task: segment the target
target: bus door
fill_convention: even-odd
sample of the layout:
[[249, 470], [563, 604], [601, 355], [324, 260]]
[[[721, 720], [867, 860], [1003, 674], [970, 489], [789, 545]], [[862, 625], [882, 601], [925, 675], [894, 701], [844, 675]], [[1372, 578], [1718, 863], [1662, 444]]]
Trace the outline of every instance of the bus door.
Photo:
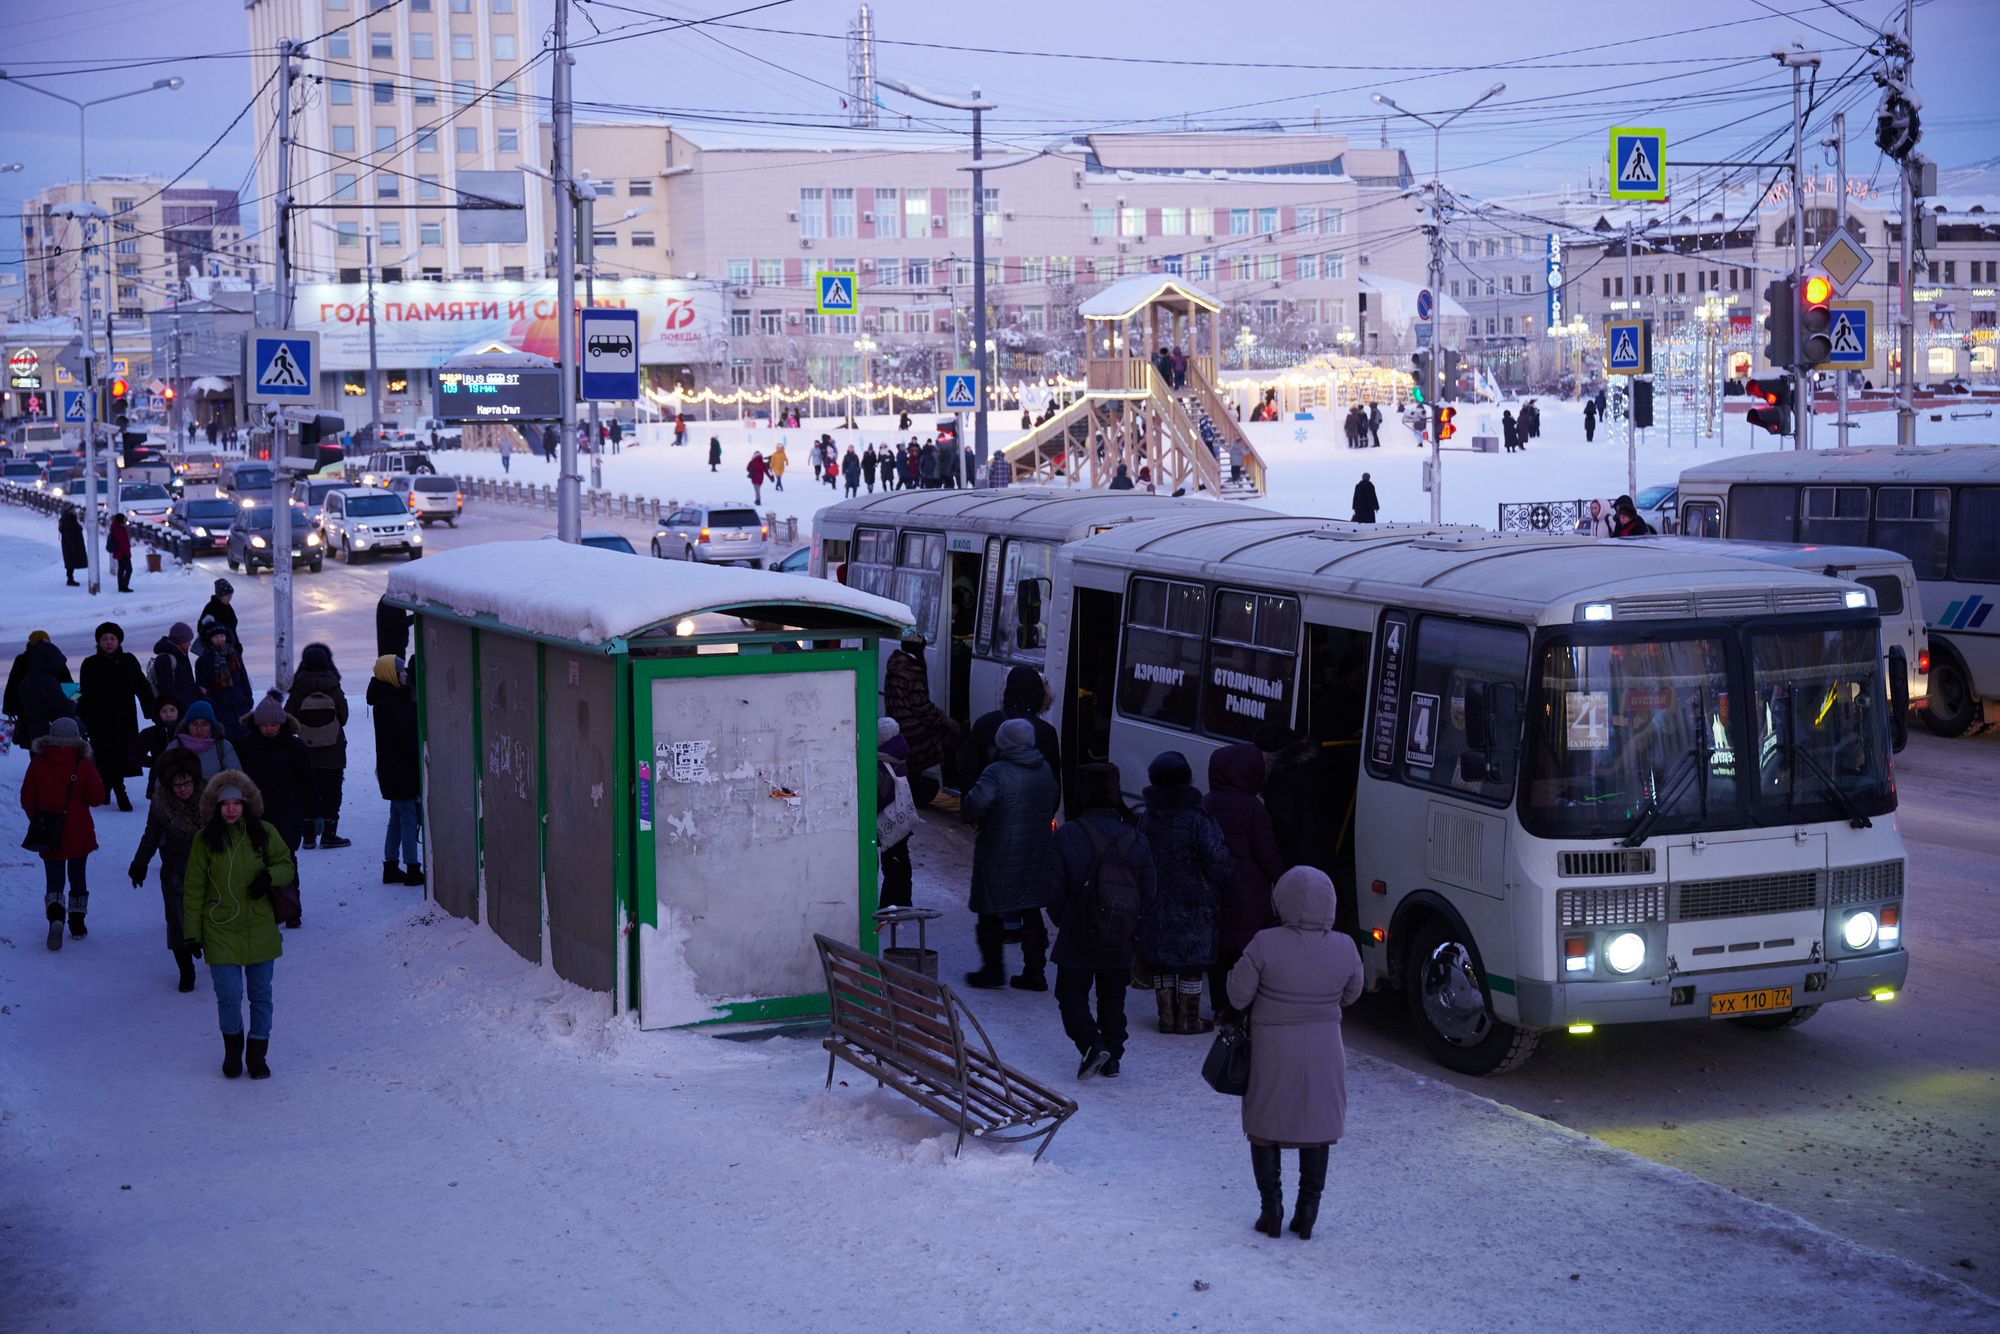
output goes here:
[[1320, 828], [1326, 832], [1310, 848], [1282, 849], [1287, 858], [1316, 865], [1335, 881], [1338, 899], [1336, 929], [1356, 932], [1355, 820], [1363, 722], [1366, 710], [1371, 638], [1367, 631], [1308, 623], [1304, 638], [1305, 658], [1298, 731], [1302, 734], [1301, 751], [1279, 761], [1306, 765], [1303, 777], [1319, 809]]
[[1066, 817], [1075, 815], [1074, 798], [1079, 791], [1078, 772], [1082, 765], [1110, 760], [1113, 704], [1117, 681], [1118, 642], [1123, 618], [1123, 596], [1117, 592], [1079, 587], [1074, 591], [1060, 725]]
[[950, 716], [965, 727], [974, 720], [970, 707], [970, 679], [985, 561], [980, 537], [970, 534], [955, 534], [948, 538], [947, 573], [950, 658], [948, 691]]

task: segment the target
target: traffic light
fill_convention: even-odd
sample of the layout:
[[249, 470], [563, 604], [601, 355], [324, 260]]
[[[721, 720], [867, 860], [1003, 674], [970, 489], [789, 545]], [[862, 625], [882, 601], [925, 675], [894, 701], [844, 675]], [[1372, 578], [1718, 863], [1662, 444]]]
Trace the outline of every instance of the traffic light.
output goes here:
[[1787, 435], [1791, 433], [1791, 411], [1793, 400], [1793, 388], [1789, 377], [1779, 376], [1771, 379], [1749, 381], [1746, 386], [1748, 396], [1759, 401], [1764, 406], [1754, 408], [1745, 415], [1747, 423], [1774, 435]]
[[1831, 282], [1824, 274], [1811, 274], [1805, 278], [1799, 289], [1800, 299], [1801, 365], [1815, 366], [1825, 361], [1832, 351], [1830, 332], [1831, 318], [1829, 305], [1832, 297]]
[[108, 423], [114, 422], [127, 411], [130, 391], [129, 381], [123, 377], [112, 377], [103, 381], [98, 398], [98, 420]]
[[1454, 439], [1456, 408], [1446, 404], [1437, 407], [1438, 438], [1440, 442], [1448, 441]]
[[1430, 381], [1430, 365], [1432, 353], [1429, 349], [1421, 349], [1412, 355], [1413, 371], [1412, 400], [1419, 403], [1426, 402]]
[[177, 396], [177, 391], [173, 386], [169, 385], [162, 390], [162, 397], [165, 403], [169, 406], [173, 404]]
[[1794, 321], [1796, 312], [1792, 279], [1788, 276], [1773, 279], [1764, 290], [1767, 312], [1764, 324], [1768, 336], [1764, 351], [1766, 363], [1775, 368], [1791, 367], [1794, 353]]
[[1439, 397], [1441, 401], [1457, 401], [1461, 378], [1461, 358], [1458, 350], [1447, 348], [1442, 351], [1442, 361], [1440, 373]]
[[1636, 429], [1649, 429], [1653, 423], [1653, 402], [1654, 388], [1650, 379], [1635, 378], [1631, 381], [1633, 394], [1632, 400], [1633, 424]]

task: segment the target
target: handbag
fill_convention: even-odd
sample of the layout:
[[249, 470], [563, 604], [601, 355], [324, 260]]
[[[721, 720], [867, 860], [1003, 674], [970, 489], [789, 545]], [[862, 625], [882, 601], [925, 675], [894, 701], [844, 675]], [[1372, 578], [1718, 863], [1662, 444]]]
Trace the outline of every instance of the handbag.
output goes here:
[[1239, 1023], [1224, 1023], [1217, 1027], [1211, 1046], [1202, 1066], [1202, 1077], [1215, 1092], [1241, 1097], [1248, 1091], [1251, 1059], [1251, 1044], [1247, 1026]]
[[878, 813], [878, 845], [885, 850], [911, 837], [921, 820], [909, 780], [901, 775], [892, 775], [894, 794], [889, 804]]
[[24, 850], [44, 854], [54, 853], [60, 847], [70, 803], [73, 799], [74, 789], [81, 766], [80, 761], [73, 771], [67, 786], [64, 804], [60, 810], [36, 812], [30, 817], [26, 834], [21, 845]]

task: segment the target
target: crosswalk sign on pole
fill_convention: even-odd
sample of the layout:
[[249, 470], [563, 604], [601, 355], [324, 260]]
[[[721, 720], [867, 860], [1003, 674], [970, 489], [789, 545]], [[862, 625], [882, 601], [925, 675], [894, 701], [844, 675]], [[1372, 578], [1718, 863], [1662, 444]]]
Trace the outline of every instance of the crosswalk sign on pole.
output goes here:
[[1873, 342], [1874, 305], [1872, 301], [1832, 302], [1829, 307], [1830, 321], [1828, 332], [1831, 348], [1825, 360], [1817, 364], [1816, 369], [1865, 370], [1874, 368], [1875, 362]]
[[977, 410], [980, 403], [979, 375], [977, 371], [953, 371], [941, 373], [938, 403], [943, 410]]
[[1650, 372], [1648, 340], [1643, 320], [1614, 320], [1607, 323], [1605, 333], [1606, 373], [1616, 375], [1646, 375]]
[[817, 276], [817, 313], [824, 315], [854, 315], [859, 313], [857, 274], [852, 271], [822, 271]]
[[318, 333], [287, 330], [253, 330], [245, 336], [246, 357], [245, 399], [252, 402], [310, 404], [317, 399], [317, 379], [320, 366]]
[[88, 423], [86, 391], [81, 389], [61, 390], [61, 422], [66, 425], [84, 425]]
[[1610, 132], [1610, 195], [1615, 200], [1641, 200], [1658, 201], [1666, 199], [1665, 172], [1665, 130], [1658, 128], [1613, 127]]

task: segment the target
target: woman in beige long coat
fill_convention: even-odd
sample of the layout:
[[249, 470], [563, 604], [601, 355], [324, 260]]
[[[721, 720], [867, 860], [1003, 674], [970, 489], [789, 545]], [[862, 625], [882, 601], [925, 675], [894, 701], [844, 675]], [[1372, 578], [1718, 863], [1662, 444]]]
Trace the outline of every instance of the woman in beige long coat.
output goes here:
[[1346, 1105], [1344, 1049], [1341, 1034], [1342, 1012], [1362, 991], [1363, 970], [1353, 939], [1333, 928], [1337, 894], [1328, 876], [1313, 867], [1297, 866], [1282, 874], [1271, 893], [1281, 925], [1258, 932], [1228, 975], [1228, 999], [1238, 1011], [1248, 1011], [1252, 1054], [1249, 1084], [1242, 1106], [1242, 1124], [1250, 1143], [1261, 1208], [1255, 1229], [1280, 1237], [1283, 1220], [1280, 1155], [1286, 1147], [1300, 1150], [1300, 1183], [1291, 1231], [1309, 1240], [1325, 1182], [1330, 1146], [1343, 1136]]

